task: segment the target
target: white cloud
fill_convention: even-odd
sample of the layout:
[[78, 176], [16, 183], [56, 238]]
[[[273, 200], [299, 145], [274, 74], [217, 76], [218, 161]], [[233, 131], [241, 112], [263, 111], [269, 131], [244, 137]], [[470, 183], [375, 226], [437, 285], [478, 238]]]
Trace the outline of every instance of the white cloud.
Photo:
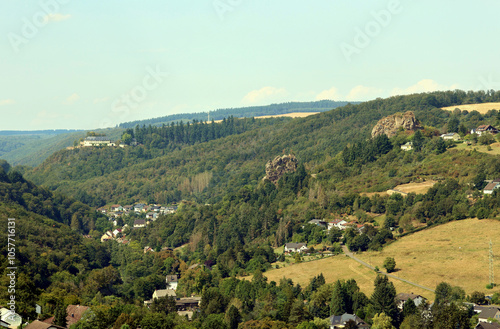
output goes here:
[[7, 99], [3, 100], [0, 100], [0, 106], [11, 105], [17, 103], [12, 99]]
[[316, 96], [316, 100], [332, 100], [339, 101], [342, 97], [338, 91], [339, 90], [335, 87], [332, 87], [331, 89], [325, 90], [321, 92]]
[[269, 86], [268, 87], [264, 87], [258, 90], [254, 90], [250, 92], [242, 99], [242, 103], [249, 104], [261, 103], [266, 102], [280, 102], [285, 101], [284, 99], [289, 93], [283, 88], [277, 88]]
[[419, 93], [430, 92], [444, 90], [454, 90], [459, 88], [458, 84], [454, 84], [450, 86], [440, 85], [435, 81], [431, 79], [424, 79], [413, 85], [407, 88], [394, 88], [391, 92], [391, 96], [398, 95], [403, 95]]
[[361, 85], [358, 85], [351, 89], [351, 90], [346, 97], [347, 102], [348, 101], [362, 101], [371, 100], [381, 96], [382, 91], [384, 90], [374, 87], [370, 87]]
[[63, 103], [67, 105], [70, 105], [74, 103], [80, 99], [80, 96], [78, 94], [74, 93], [73, 94], [66, 98], [64, 102]]
[[73, 16], [69, 14], [64, 15], [59, 13], [51, 13], [47, 15], [44, 18], [46, 22], [55, 22], [64, 21], [69, 19]]

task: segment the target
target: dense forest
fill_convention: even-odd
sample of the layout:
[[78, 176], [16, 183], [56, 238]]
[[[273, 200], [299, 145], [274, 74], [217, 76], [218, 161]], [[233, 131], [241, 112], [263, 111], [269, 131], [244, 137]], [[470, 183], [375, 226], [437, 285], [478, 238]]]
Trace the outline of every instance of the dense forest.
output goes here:
[[[43, 306], [45, 318], [55, 314], [67, 304], [92, 305], [93, 316], [79, 323], [75, 328], [254, 328], [328, 328], [328, 316], [352, 313], [377, 328], [469, 328], [478, 319], [462, 302], [475, 300], [473, 294], [468, 296], [461, 288], [442, 283], [437, 286], [434, 304], [430, 309], [408, 303], [399, 311], [394, 302], [396, 290], [386, 276], [377, 277], [371, 297], [362, 292], [354, 280], [327, 283], [320, 272], [305, 288], [288, 279], [268, 282], [263, 273], [285, 257], [274, 250], [288, 242], [305, 242], [313, 255], [316, 251], [311, 246], [322, 245], [321, 250], [335, 255], [342, 252], [341, 243], [352, 251], [380, 250], [402, 236], [451, 221], [473, 217], [494, 218], [500, 214], [500, 193], [482, 194], [486, 179], [498, 179], [500, 159], [494, 155], [478, 152], [473, 146], [492, 143], [494, 138], [479, 138], [468, 133], [480, 124], [500, 124], [498, 111], [487, 112], [443, 111], [439, 107], [478, 102], [500, 101], [500, 92], [473, 92], [451, 91], [388, 98], [339, 108], [302, 119], [237, 119], [230, 117], [219, 123], [199, 121], [158, 126], [146, 125], [125, 129], [121, 139], [131, 144], [134, 139], [139, 145], [122, 148], [83, 148], [57, 152], [34, 170], [23, 168], [24, 175], [4, 161], [0, 162], [0, 220], [16, 217], [21, 241], [18, 251], [20, 261], [27, 264], [19, 275], [20, 291], [27, 299]], [[162, 204], [179, 203], [176, 214], [163, 215], [143, 229], [126, 230], [128, 245], [112, 241], [101, 243], [98, 238], [113, 225], [92, 207], [114, 204], [131, 204], [139, 201]], [[202, 296], [200, 310], [190, 322], [175, 313], [175, 301], [169, 298], [156, 301], [149, 309], [141, 305], [155, 290], [165, 288], [165, 277], [168, 273], [180, 275], [177, 296]], [[423, 128], [412, 132], [401, 130], [393, 137], [382, 135], [371, 139], [371, 128], [384, 116], [412, 110]], [[283, 153], [294, 153], [298, 160], [297, 169], [282, 176], [276, 184], [264, 179], [266, 162]], [[401, 184], [428, 180], [438, 182], [423, 194], [374, 194], [368, 197], [364, 192], [382, 192]], [[348, 217], [366, 226], [363, 230], [353, 228], [326, 231], [308, 222], [313, 219], [328, 221]], [[470, 148], [459, 148], [457, 143], [440, 139], [439, 134], [454, 131], [473, 144]], [[34, 317], [33, 303], [20, 306], [21, 315]], [[405, 153], [399, 146], [413, 141], [414, 150]], [[2, 250], [2, 270], [6, 272], [6, 252]], [[383, 225], [378, 225], [374, 218], [384, 216]], [[4, 293], [0, 298], [2, 304], [8, 296]]]
[[[218, 109], [210, 112], [188, 113], [177, 114], [145, 120], [139, 120], [120, 124], [119, 128], [133, 128], [137, 126], [148, 125], [152, 125], [159, 126], [163, 124], [167, 124], [176, 123], [182, 121], [190, 121], [194, 120], [199, 121], [212, 120], [222, 120], [231, 116], [238, 118], [247, 118], [259, 116], [276, 115], [298, 112], [322, 112], [326, 111], [349, 104], [348, 102], [341, 102], [326, 100], [312, 102], [292, 102], [275, 104], [264, 106], [257, 106], [240, 108]], [[357, 102], [352, 103], [356, 104]]]

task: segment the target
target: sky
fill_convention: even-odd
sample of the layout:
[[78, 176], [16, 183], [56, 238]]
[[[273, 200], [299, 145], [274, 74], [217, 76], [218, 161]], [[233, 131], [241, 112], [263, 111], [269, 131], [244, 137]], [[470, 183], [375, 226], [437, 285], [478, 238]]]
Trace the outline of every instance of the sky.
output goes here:
[[295, 0], [108, 0], [104, 1], [90, 0], [1, 0], [0, 8], [0, 130], [89, 129], [111, 127], [123, 122], [188, 112], [202, 112], [223, 108], [263, 105], [282, 102], [330, 99], [338, 101], [364, 101], [380, 97], [451, 89], [474, 90], [500, 89], [500, 45], [498, 41], [500, 2], [491, 0], [472, 1], [468, 0], [374, 0], [370, 1], [332, 0], [299, 1]]

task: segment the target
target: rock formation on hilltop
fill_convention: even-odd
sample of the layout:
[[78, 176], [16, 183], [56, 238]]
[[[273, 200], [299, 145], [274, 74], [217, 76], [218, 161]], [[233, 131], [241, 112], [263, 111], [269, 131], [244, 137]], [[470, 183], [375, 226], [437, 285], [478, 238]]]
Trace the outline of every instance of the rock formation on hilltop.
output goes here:
[[378, 121], [372, 131], [372, 138], [382, 134], [386, 134], [389, 138], [395, 136], [399, 128], [401, 127], [405, 130], [414, 130], [420, 128], [420, 123], [415, 117], [414, 113], [410, 111], [403, 114], [396, 114], [385, 117]]
[[269, 179], [272, 183], [277, 184], [278, 180], [286, 173], [296, 172], [298, 162], [297, 158], [293, 155], [289, 154], [290, 155], [277, 156], [274, 160], [267, 162], [265, 167], [266, 175], [264, 179]]

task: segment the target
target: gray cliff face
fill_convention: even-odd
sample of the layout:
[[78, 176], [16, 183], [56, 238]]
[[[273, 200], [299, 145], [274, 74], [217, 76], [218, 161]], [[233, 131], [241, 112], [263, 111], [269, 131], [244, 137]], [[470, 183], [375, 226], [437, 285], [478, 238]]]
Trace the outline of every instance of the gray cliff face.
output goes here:
[[420, 128], [420, 123], [415, 117], [414, 113], [410, 111], [402, 114], [395, 114], [381, 119], [375, 126], [372, 131], [372, 138], [382, 134], [386, 134], [389, 138], [395, 136], [399, 128], [401, 127], [405, 130], [415, 130]]
[[268, 179], [275, 184], [277, 184], [278, 180], [286, 173], [296, 172], [298, 162], [297, 158], [293, 155], [289, 154], [290, 155], [277, 156], [274, 160], [267, 162], [265, 167], [266, 175], [264, 179]]

